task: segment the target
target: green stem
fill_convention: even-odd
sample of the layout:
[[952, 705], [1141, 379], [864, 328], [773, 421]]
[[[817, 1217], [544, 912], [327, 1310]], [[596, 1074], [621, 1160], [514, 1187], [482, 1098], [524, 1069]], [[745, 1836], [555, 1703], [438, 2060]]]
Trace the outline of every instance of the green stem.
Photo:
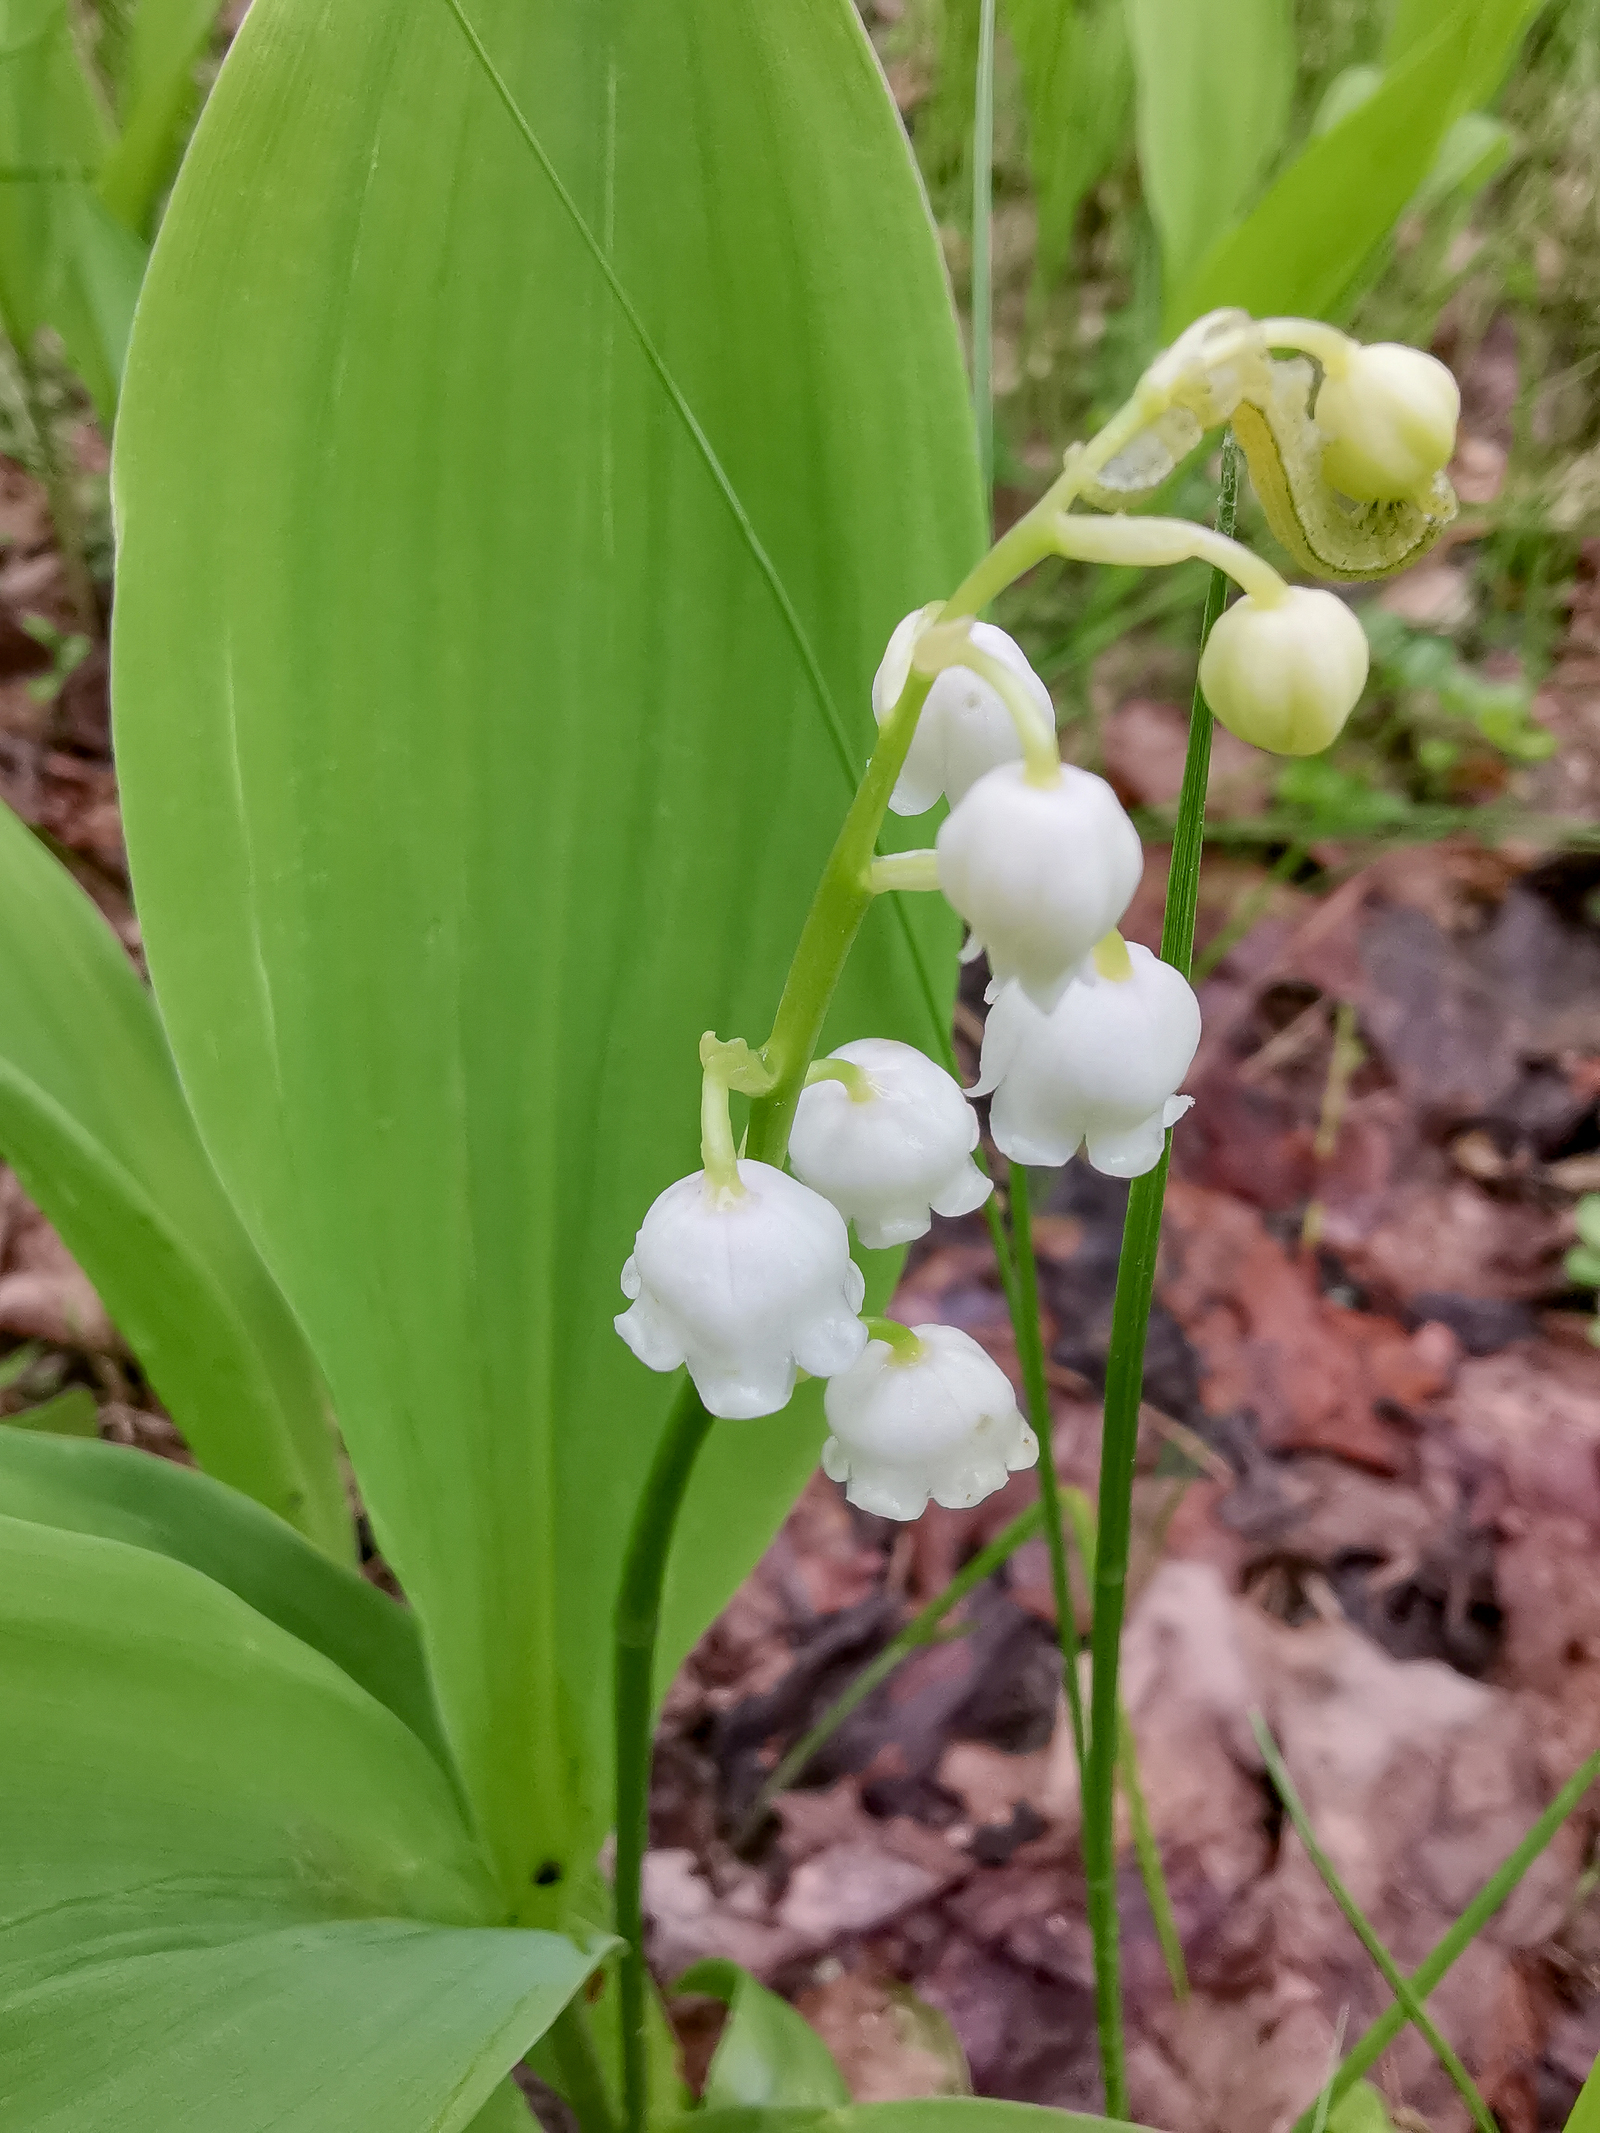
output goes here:
[[926, 1353], [926, 1346], [917, 1333], [903, 1323], [875, 1315], [867, 1315], [862, 1320], [870, 1339], [887, 1345], [891, 1350], [894, 1363], [904, 1367], [920, 1362]]
[[[1214, 722], [1197, 682], [1192, 696], [1189, 739], [1171, 848], [1168, 894], [1162, 930], [1161, 956], [1188, 977], [1192, 964], [1200, 869], [1205, 835], [1205, 812]], [[1242, 472], [1242, 453], [1230, 433], [1223, 443], [1217, 519], [1217, 531], [1231, 536], [1235, 525]], [[1199, 642], [1201, 652], [1226, 599], [1228, 579], [1214, 567], [1208, 587]]]
[[[1005, 663], [971, 642], [967, 622], [953, 626], [941, 625], [940, 630], [950, 628], [958, 646], [943, 654], [941, 664], [960, 666], [986, 680], [1001, 699], [1014, 724], [1023, 751], [1029, 782], [1048, 787], [1060, 781], [1061, 773], [1059, 745], [1054, 717], [1047, 719], [1024, 681]], [[931, 631], [922, 643], [937, 646], [939, 631]], [[919, 664], [931, 663], [921, 656], [923, 647], [919, 644]]]
[[980, 10], [972, 156], [971, 314], [972, 328], [972, 394], [985, 515], [992, 510], [994, 479], [994, 434], [992, 384], [992, 216], [996, 0], [980, 0]]
[[708, 1068], [703, 1072], [701, 1102], [701, 1157], [706, 1186], [724, 1202], [743, 1197], [744, 1189], [738, 1173], [736, 1149], [731, 1125], [728, 1084]]
[[604, 2071], [581, 1997], [569, 2001], [548, 2030], [545, 2039], [561, 2093], [575, 2112], [583, 2133], [617, 2133], [617, 2122]]
[[[1156, 1168], [1131, 1184], [1125, 1219], [1107, 1366], [1098, 1517], [1098, 1542], [1091, 1638], [1093, 1661], [1083, 1833], [1086, 1887], [1094, 1955], [1097, 2023], [1108, 2116], [1127, 2117], [1116, 1884], [1114, 1796], [1118, 1740], [1118, 1670], [1131, 1534], [1131, 1507], [1146, 1332], [1152, 1302], [1171, 1135]], [[1196, 684], [1192, 703], [1188, 746], [1172, 849], [1161, 956], [1187, 976], [1192, 956], [1212, 733], [1211, 713]], [[1237, 507], [1240, 456], [1230, 437], [1224, 445], [1218, 530], [1231, 536]], [[1213, 569], [1202, 630], [1201, 648], [1222, 605], [1228, 580]]]
[[24, 411], [33, 435], [35, 454], [55, 535], [70, 604], [80, 628], [93, 637], [103, 627], [99, 601], [87, 563], [83, 523], [70, 468], [63, 463], [33, 362], [22, 350], [15, 351]]
[[808, 1068], [804, 1084], [809, 1087], [825, 1081], [833, 1081], [842, 1085], [853, 1101], [863, 1103], [871, 1100], [874, 1093], [873, 1085], [867, 1072], [855, 1062], [831, 1058], [815, 1062]]
[[1190, 1998], [1186, 1964], [1158, 1845], [1150, 1819], [1139, 1768], [1136, 1740], [1125, 1709], [1119, 1706], [1119, 1781], [1127, 1803], [1132, 1837], [1146, 1894], [1175, 1998], [1182, 2002]]
[[772, 1029], [761, 1056], [775, 1078], [770, 1092], [752, 1100], [745, 1145], [747, 1157], [782, 1167], [794, 1113], [836, 986], [862, 921], [875, 896], [869, 881], [873, 855], [891, 792], [903, 766], [931, 680], [912, 673], [880, 737], [827, 863], [795, 950]]
[[1072, 1599], [1059, 1482], [1053, 1449], [1053, 1422], [1044, 1357], [1031, 1226], [1030, 1190], [1025, 1165], [1012, 1163], [1009, 1173], [1009, 1204], [1016, 1263], [1016, 1294], [1013, 1322], [1032, 1425], [1040, 1443], [1038, 1482], [1049, 1556], [1063, 1679], [1081, 1782], [1086, 1766], [1085, 1723], [1078, 1672], [1078, 1633], [1076, 1609]]
[[[1570, 1814], [1600, 1776], [1599, 1749], [1572, 1776], [1525, 1836], [1407, 1980], [1415, 2000], [1423, 2002], [1506, 1900]], [[1397, 2003], [1377, 2019], [1356, 2043], [1328, 2084], [1329, 2103], [1336, 2104], [1378, 2059], [1407, 2023], [1407, 2011]], [[1315, 2106], [1300, 2116], [1290, 2133], [1313, 2133]]]
[[1260, 1711], [1251, 1712], [1251, 1724], [1276, 1791], [1307, 1854], [1341, 1912], [1388, 1984], [1405, 2016], [1426, 2040], [1482, 2133], [1499, 2133], [1483, 2098], [1455, 2051], [1437, 2028], [1342, 1880], [1321, 1844], [1280, 1753]]
[[937, 1597], [914, 1616], [848, 1686], [770, 1773], [736, 1833], [736, 1845], [746, 1842], [757, 1831], [773, 1799], [794, 1785], [820, 1750], [859, 1706], [912, 1652], [936, 1640], [935, 1634], [947, 1615], [1037, 1531], [1044, 1507], [1036, 1503], [969, 1560]]
[[625, 2120], [630, 2133], [643, 2133], [649, 2108], [647, 2030], [649, 1981], [644, 1954], [642, 1867], [648, 1840], [648, 1811], [653, 1738], [655, 1661], [664, 1581], [674, 1528], [696, 1459], [713, 1424], [691, 1383], [686, 1382], [670, 1413], [638, 1504], [622, 1568], [615, 1613], [615, 1673], [616, 1847], [613, 1918], [623, 1946], [618, 1963]]

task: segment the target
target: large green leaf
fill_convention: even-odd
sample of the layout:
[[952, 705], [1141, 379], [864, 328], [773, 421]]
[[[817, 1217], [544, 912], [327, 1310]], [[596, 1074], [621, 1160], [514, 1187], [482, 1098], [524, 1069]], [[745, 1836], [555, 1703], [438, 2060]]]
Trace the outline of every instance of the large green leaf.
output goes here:
[[[612, 1333], [620, 1268], [650, 1197], [696, 1162], [699, 1033], [763, 1035], [792, 943], [867, 747], [869, 678], [893, 622], [955, 580], [979, 545], [981, 520], [958, 345], [936, 245], [892, 106], [850, 0], [731, 10], [716, 0], [473, 0], [470, 31], [443, 0], [256, 0], [210, 99], [165, 217], [137, 320], [117, 444], [116, 730], [137, 894], [164, 1016], [208, 1146], [324, 1360], [380, 1540], [423, 1619], [451, 1740], [505, 1878], [532, 1917], [554, 1918], [606, 1826], [609, 1618], [622, 1537], [674, 1386], [643, 1371]], [[816, 1456], [816, 1388], [781, 1419], [720, 1427], [696, 1480], [673, 1570], [667, 1656], [680, 1654], [758, 1554]], [[930, 1040], [953, 980], [948, 913], [873, 911], [833, 1027]], [[913, 970], [909, 926], [938, 981]]]
[[1540, 0], [1456, 0], [1456, 4], [1406, 49], [1375, 92], [1306, 147], [1237, 229], [1221, 235], [1195, 272], [1169, 289], [1166, 318], [1171, 333], [1215, 305], [1240, 305], [1261, 315], [1293, 313], [1315, 317], [1332, 315], [1374, 248], [1383, 241], [1433, 167], [1439, 147], [1455, 121], [1477, 101], [1505, 63]]
[[1005, 22], [1018, 62], [1029, 120], [1029, 157], [1037, 217], [1034, 286], [1040, 296], [1058, 276], [1068, 256], [1077, 209], [1086, 191], [1099, 179], [1122, 145], [1130, 115], [1133, 81], [1124, 0], [1006, 0]]
[[[403, 1720], [449, 1766], [414, 1618], [363, 1578], [329, 1560], [282, 1521], [251, 1499], [199, 1473], [126, 1447], [41, 1432], [57, 1427], [44, 1408], [16, 1419], [27, 1427], [0, 1426], [0, 1514], [118, 1540], [171, 1556], [206, 1575], [332, 1662]], [[78, 1396], [68, 1393], [50, 1407]]]
[[501, 1898], [436, 1763], [403, 1724], [331, 1664], [185, 1564], [118, 1542], [0, 1518], [0, 1701], [7, 1730], [0, 1785], [0, 2133], [81, 2133], [90, 2126], [150, 2133], [442, 2133], [464, 2125], [580, 1983], [593, 1959], [559, 1936], [504, 1929]]
[[106, 434], [112, 429], [133, 315], [147, 261], [147, 246], [116, 218], [87, 183], [65, 189], [58, 200], [58, 245], [48, 302], [50, 322], [60, 336], [69, 361], [88, 390]]
[[1600, 2133], [1600, 2061], [1596, 2062], [1585, 2082], [1566, 2123], [1565, 2133]]
[[[1463, 90], [1464, 104], [1470, 109], [1489, 103], [1507, 69], [1511, 48], [1503, 26], [1503, 10], [1491, 5], [1476, 9], [1463, 24], [1454, 0], [1396, 0], [1385, 33], [1382, 55], [1384, 67], [1396, 65], [1449, 21], [1465, 29], [1467, 74]], [[1542, 0], [1524, 11], [1524, 20], [1535, 11]]]
[[534, 2121], [525, 2098], [514, 2082], [507, 2080], [496, 2089], [489, 2101], [471, 2122], [468, 2133], [533, 2133]]
[[1178, 286], [1242, 208], [1283, 140], [1294, 83], [1295, 51], [1290, 0], [1126, 0], [1137, 81], [1137, 129], [1143, 189], [1161, 239], [1167, 286]]
[[351, 1528], [320, 1380], [302, 1335], [235, 1215], [196, 1136], [151, 1000], [98, 911], [12, 811], [0, 808], [0, 1149], [86, 1270], [202, 1464], [295, 1524], [332, 1554], [350, 1558]]
[[676, 1993], [709, 1995], [725, 2002], [729, 2013], [704, 2083], [702, 2102], [708, 2110], [750, 2105], [844, 2105], [850, 2102], [848, 2086], [825, 2042], [797, 2011], [734, 1962], [709, 1959], [694, 1966], [674, 1983]]

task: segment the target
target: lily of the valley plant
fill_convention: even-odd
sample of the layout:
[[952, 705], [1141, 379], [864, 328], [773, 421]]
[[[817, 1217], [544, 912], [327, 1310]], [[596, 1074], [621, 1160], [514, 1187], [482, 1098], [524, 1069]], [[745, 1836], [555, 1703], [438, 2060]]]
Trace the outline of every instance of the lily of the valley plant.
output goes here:
[[[1190, 1101], [1179, 1093], [1201, 1036], [1199, 1005], [1183, 973], [1116, 930], [1144, 870], [1139, 835], [1106, 781], [1062, 761], [1047, 692], [1014, 643], [977, 612], [1045, 555], [1152, 565], [1203, 555], [1244, 591], [1210, 631], [1200, 681], [1216, 711], [1239, 737], [1293, 755], [1323, 748], [1341, 731], [1367, 679], [1366, 637], [1337, 594], [1292, 586], [1232, 538], [1189, 523], [1073, 508], [1156, 487], [1203, 428], [1229, 423], [1242, 405], [1276, 415], [1271, 468], [1331, 491], [1330, 467], [1353, 469], [1367, 511], [1343, 507], [1368, 542], [1367, 575], [1420, 551], [1454, 515], [1444, 468], [1454, 448], [1457, 388], [1442, 364], [1414, 349], [1360, 348], [1321, 323], [1217, 312], [1200, 320], [1148, 370], [1129, 402], [1094, 439], [1069, 451], [1061, 478], [948, 597], [912, 612], [895, 629], [872, 688], [880, 737], [806, 919], [770, 1038], [758, 1049], [708, 1032], [702, 1042], [701, 1168], [667, 1186], [646, 1213], [621, 1279], [629, 1304], [615, 1326], [643, 1364], [689, 1376], [634, 1525], [636, 1598], [658, 1593], [683, 1482], [714, 1420], [744, 1424], [784, 1409], [801, 1372], [826, 1378], [824, 1469], [861, 1508], [898, 1520], [977, 1503], [1039, 1459], [1039, 1444], [1004, 1375], [963, 1332], [860, 1315], [866, 1280], [849, 1251], [847, 1221], [866, 1252], [923, 1236], [934, 1215], [971, 1212], [992, 1188], [970, 1159], [980, 1131], [953, 1078], [936, 1062], [884, 1037], [856, 1040], [817, 1060], [812, 1050], [859, 925], [877, 895], [940, 892], [970, 926], [966, 955], [986, 954], [992, 974], [979, 1094], [990, 1096], [994, 1144], [1015, 1164], [1060, 1165], [1078, 1153], [1107, 1174], [1134, 1179], [1154, 1171]], [[636, 1891], [645, 1833], [649, 1697], [618, 1697], [618, 1874], [624, 1931], [624, 2061], [631, 2123], [646, 2111], [646, 2037]], [[876, 854], [885, 812], [923, 813], [950, 802], [932, 849]], [[750, 1099], [744, 1154], [736, 1146], [730, 1097]], [[1108, 2101], [1121, 2111], [1121, 2070], [1107, 2058]], [[1076, 1669], [1076, 1625], [1064, 1623], [1063, 1661]]]
[[[1122, 2116], [1111, 1777], [1131, 1426], [1163, 1169], [1200, 1031], [1181, 910], [1158, 957], [1120, 932], [1145, 862], [1136, 830], [1107, 784], [1061, 757], [1048, 690], [985, 610], [1046, 557], [1151, 568], [1202, 557], [1242, 591], [1211, 632], [1200, 671], [1210, 708], [1247, 742], [1292, 755], [1328, 746], [1363, 689], [1366, 640], [1340, 593], [1290, 583], [1222, 530], [1134, 512], [1208, 432], [1233, 432], [1276, 534], [1309, 579], [1362, 580], [1414, 560], [1449, 521], [1455, 385], [1425, 354], [1359, 344], [1320, 322], [1215, 310], [1181, 333], [1033, 508], [984, 554], [960, 347], [937, 249], [882, 79], [848, 0], [767, 9], [254, 0], [182, 170], [141, 297], [115, 437], [114, 719], [132, 872], [154, 997], [62, 869], [11, 817], [0, 817], [3, 1150], [93, 1278], [204, 1472], [42, 1433], [0, 1429], [0, 2133], [507, 2133], [526, 2118], [511, 2072], [529, 2055], [591, 2133], [812, 2123], [904, 2133], [902, 2106], [852, 2106], [828, 2054], [793, 2013], [721, 1964], [696, 1977], [733, 2007], [703, 2098], [680, 2090], [645, 1948], [641, 1890], [653, 1717], [677, 1663], [755, 1561], [818, 1461], [855, 1504], [892, 1520], [977, 1501], [1031, 1469], [1053, 1514], [1048, 1411], [958, 1330], [886, 1317], [900, 1250], [944, 1215], [993, 1219], [1024, 1333], [1031, 1301], [1025, 1167], [1082, 1159], [1132, 1184], [1141, 1245], [1113, 1347], [1090, 1706], [1079, 1704], [1076, 1624], [1060, 1623], [1083, 1789], [1108, 2109]], [[947, 1039], [962, 931], [991, 978], [980, 1079], [964, 1090]], [[959, 2099], [916, 2105], [915, 2125], [999, 2133], [1018, 2108]], [[356, 1571], [355, 1503], [406, 1606]], [[1178, 839], [1198, 864], [1205, 710]]]

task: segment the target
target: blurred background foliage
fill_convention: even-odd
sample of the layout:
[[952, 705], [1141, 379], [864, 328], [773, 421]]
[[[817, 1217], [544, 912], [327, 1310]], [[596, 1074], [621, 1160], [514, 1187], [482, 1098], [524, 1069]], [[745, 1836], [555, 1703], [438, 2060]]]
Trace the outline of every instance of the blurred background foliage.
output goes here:
[[[1485, 807], [1550, 843], [1594, 840], [1547, 761], [1558, 741], [1533, 706], [1563, 643], [1585, 538], [1600, 529], [1600, 0], [1004, 0], [1000, 0], [994, 168], [994, 352], [997, 512], [1002, 524], [1043, 488], [1068, 441], [1103, 420], [1170, 333], [1213, 301], [1320, 311], [1365, 337], [1433, 345], [1464, 381], [1462, 516], [1440, 556], [1394, 598], [1358, 597], [1375, 653], [1367, 699], [1331, 757], [1288, 767], [1244, 808], [1221, 807], [1214, 835], [1279, 853], [1329, 837], [1379, 839], [1442, 835]], [[9, 357], [0, 376], [0, 446], [46, 482], [81, 626], [93, 630], [104, 606], [111, 543], [103, 468], [81, 443], [86, 416], [108, 432], [143, 261], [188, 128], [242, 9], [193, 0], [0, 0], [0, 315]], [[1154, 575], [1054, 564], [1008, 595], [999, 618], [1021, 638], [1055, 693], [1071, 754], [1100, 764], [1104, 718], [1132, 694], [1180, 701], [1190, 680], [1205, 573], [1197, 564]], [[971, 262], [972, 139], [981, 0], [861, 0], [867, 23], [912, 138], [964, 315]], [[1204, 515], [1214, 486], [1214, 454], [1200, 453], [1176, 474], [1156, 508]], [[1253, 506], [1242, 531], [1283, 563]]]
[[[1432, 345], [1464, 382], [1462, 515], [1439, 556], [1390, 602], [1357, 595], [1375, 654], [1367, 698], [1333, 755], [1280, 771], [1270, 805], [1215, 831], [1266, 848], [1335, 835], [1388, 838], [1441, 835], [1487, 804], [1550, 841], [1590, 841], [1538, 769], [1557, 744], [1531, 707], [1561, 644], [1584, 539], [1600, 530], [1600, 0], [1560, 0], [1516, 14], [1487, 1], [1455, 12], [1417, 0], [1096, 0], [1001, 0], [996, 96], [994, 381], [1000, 518], [1010, 517], [1051, 478], [1066, 442], [1103, 420], [1205, 287], [1204, 253], [1309, 173], [1308, 155], [1373, 104], [1433, 38], [1435, 79], [1482, 35], [1488, 59], [1455, 85], [1456, 99], [1393, 233], [1370, 246], [1323, 311], [1363, 337]], [[1000, 618], [1020, 636], [1054, 690], [1074, 754], [1096, 763], [1101, 720], [1131, 693], [1181, 701], [1190, 680], [1205, 574], [1198, 564], [1156, 575], [1055, 565], [1013, 592]], [[869, 24], [915, 144], [961, 306], [968, 300], [971, 119], [980, 0], [870, 0]], [[1381, 185], [1392, 159], [1369, 150], [1313, 208], [1359, 221], [1364, 184]], [[1176, 475], [1156, 508], [1204, 515], [1214, 489], [1214, 453], [1203, 453]], [[1265, 227], [1260, 273], [1307, 285], [1292, 247]], [[1284, 564], [1253, 505], [1242, 531]]]

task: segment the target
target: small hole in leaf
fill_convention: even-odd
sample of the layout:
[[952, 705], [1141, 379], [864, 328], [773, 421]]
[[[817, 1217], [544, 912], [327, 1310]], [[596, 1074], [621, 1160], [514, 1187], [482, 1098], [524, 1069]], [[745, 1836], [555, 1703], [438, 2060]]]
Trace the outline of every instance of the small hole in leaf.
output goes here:
[[562, 1869], [558, 1862], [546, 1861], [535, 1870], [531, 1877], [535, 1886], [546, 1887], [559, 1883], [562, 1877]]

